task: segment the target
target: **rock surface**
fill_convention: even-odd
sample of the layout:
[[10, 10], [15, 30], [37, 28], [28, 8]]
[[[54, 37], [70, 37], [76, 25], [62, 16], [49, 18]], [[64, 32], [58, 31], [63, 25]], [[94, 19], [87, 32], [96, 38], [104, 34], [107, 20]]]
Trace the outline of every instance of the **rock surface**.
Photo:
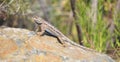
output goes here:
[[66, 43], [67, 46], [65, 47], [59, 43], [57, 39], [51, 36], [46, 35], [42, 36], [35, 34], [35, 32], [24, 29], [16, 28], [0, 28], [0, 62], [114, 62], [114, 60], [113, 60], [108, 56], [104, 54], [99, 53], [90, 51], [87, 51], [81, 48], [74, 46], [71, 45]]

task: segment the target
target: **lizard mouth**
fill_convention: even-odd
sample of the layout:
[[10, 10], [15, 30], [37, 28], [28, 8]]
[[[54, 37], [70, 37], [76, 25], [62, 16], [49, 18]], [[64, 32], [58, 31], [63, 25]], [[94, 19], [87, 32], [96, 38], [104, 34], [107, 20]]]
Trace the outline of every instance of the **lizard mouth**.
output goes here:
[[39, 22], [38, 23], [36, 19], [35, 22], [35, 23], [39, 25], [43, 24]]

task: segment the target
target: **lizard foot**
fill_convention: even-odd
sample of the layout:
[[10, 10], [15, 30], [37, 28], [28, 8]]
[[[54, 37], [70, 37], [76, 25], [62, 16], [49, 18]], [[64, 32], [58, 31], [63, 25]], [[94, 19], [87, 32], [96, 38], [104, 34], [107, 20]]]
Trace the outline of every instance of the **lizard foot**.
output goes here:
[[42, 36], [44, 35], [44, 33], [38, 32], [35, 34]]

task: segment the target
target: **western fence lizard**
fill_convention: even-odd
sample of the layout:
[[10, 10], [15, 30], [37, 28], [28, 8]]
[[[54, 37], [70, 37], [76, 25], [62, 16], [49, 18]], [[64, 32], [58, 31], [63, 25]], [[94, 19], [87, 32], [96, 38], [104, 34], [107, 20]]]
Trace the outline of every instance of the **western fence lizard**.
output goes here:
[[41, 35], [46, 31], [57, 37], [60, 41], [61, 44], [65, 44], [63, 43], [67, 42], [73, 45], [81, 48], [85, 50], [93, 51], [93, 50], [80, 45], [74, 42], [69, 39], [57, 29], [49, 23], [41, 18], [39, 17], [33, 17], [33, 19], [36, 25], [36, 29], [35, 27], [37, 33], [37, 30], [38, 32], [40, 28], [40, 30], [39, 34]]

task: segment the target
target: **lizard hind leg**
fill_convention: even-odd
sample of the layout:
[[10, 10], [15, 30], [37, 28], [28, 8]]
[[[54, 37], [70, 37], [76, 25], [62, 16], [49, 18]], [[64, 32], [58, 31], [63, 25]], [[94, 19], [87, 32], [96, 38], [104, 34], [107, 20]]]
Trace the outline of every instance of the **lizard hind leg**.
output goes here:
[[64, 39], [63, 41], [61, 37], [56, 37], [59, 43], [61, 43], [65, 48], [65, 44]]
[[60, 44], [64, 44], [63, 40], [62, 39], [62, 38], [52, 34], [47, 30], [45, 30], [45, 34], [49, 36], [51, 36], [57, 39]]

